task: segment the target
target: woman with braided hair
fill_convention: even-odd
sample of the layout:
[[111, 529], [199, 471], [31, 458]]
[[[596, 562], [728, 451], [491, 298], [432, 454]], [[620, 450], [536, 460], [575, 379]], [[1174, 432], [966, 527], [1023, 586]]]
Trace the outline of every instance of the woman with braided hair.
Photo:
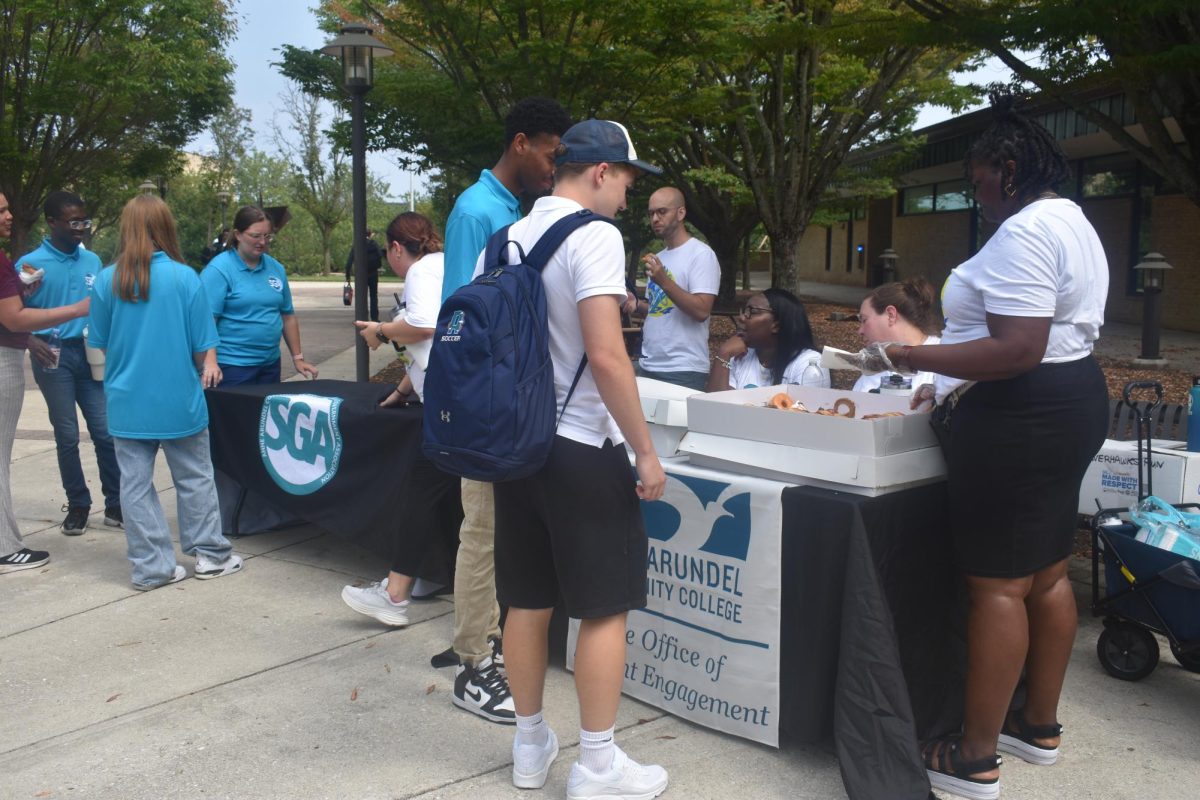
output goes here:
[[[965, 578], [969, 598], [968, 653], [963, 732], [923, 744], [922, 751], [933, 786], [976, 800], [999, 797], [999, 749], [1041, 766], [1056, 762], [1060, 738], [1057, 709], [1077, 624], [1077, 610], [1066, 567], [1073, 545], [1079, 485], [1087, 466], [1104, 440], [1107, 423], [1107, 384], [1091, 353], [1103, 319], [1108, 283], [1107, 259], [1096, 233], [1077, 205], [1054, 192], [1068, 175], [1067, 159], [1046, 129], [1015, 112], [1011, 96], [993, 95], [995, 120], [970, 147], [964, 165], [982, 216], [999, 227], [978, 253], [954, 269], [941, 295], [946, 322], [940, 345], [891, 344], [883, 351], [895, 366], [934, 373], [939, 413], [949, 413], [946, 449], [954, 557]], [[1009, 711], [1023, 668], [1027, 684], [1024, 705]]]

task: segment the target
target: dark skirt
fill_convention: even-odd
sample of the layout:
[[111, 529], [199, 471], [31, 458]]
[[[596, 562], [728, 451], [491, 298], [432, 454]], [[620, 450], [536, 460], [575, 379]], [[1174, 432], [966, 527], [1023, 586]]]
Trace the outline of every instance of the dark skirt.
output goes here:
[[951, 418], [947, 457], [950, 505], [956, 563], [966, 574], [984, 577], [1014, 578], [1028, 576], [1071, 555], [1077, 523], [1078, 495], [1084, 473], [1105, 439], [1109, 417], [1106, 381], [1093, 356], [1071, 362], [1041, 364], [1032, 371], [1010, 379], [979, 382], [963, 395]]

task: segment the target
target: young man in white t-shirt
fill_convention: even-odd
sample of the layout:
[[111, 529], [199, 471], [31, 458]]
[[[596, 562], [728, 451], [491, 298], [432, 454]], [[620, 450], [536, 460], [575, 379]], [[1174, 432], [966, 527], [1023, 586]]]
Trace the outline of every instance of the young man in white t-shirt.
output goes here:
[[683, 193], [674, 187], [664, 187], [651, 194], [648, 207], [651, 228], [666, 246], [665, 250], [644, 257], [648, 281], [645, 299], [640, 300], [628, 292], [623, 310], [645, 318], [642, 340], [642, 355], [637, 366], [638, 375], [668, 382], [702, 391], [706, 388], [710, 365], [708, 339], [710, 314], [719, 290], [720, 268], [715, 253], [707, 244], [693, 237], [685, 226], [686, 208]]
[[[513, 783], [520, 788], [541, 788], [558, 750], [557, 739], [541, 717], [551, 612], [560, 599], [570, 616], [581, 620], [575, 660], [575, 677], [581, 717], [580, 758], [571, 768], [567, 798], [658, 796], [667, 786], [667, 773], [661, 767], [636, 765], [614, 743], [613, 734], [625, 666], [626, 612], [645, 606], [647, 541], [638, 499], [659, 499], [666, 479], [644, 423], [634, 375], [621, 335], [620, 306], [625, 297], [623, 240], [615, 226], [599, 220], [572, 232], [541, 273], [547, 299], [550, 346], [561, 423], [547, 464], [531, 478], [495, 485], [496, 523], [495, 551], [498, 600], [509, 608], [505, 632], [506, 668], [516, 708]], [[554, 222], [583, 208], [611, 218], [626, 207], [626, 194], [640, 171], [660, 171], [638, 159], [624, 126], [595, 119], [576, 124], [563, 135], [557, 158], [554, 195], [539, 199], [525, 218], [511, 226], [508, 236], [527, 252]], [[568, 403], [567, 394], [585, 352], [588, 362]], [[635, 454], [637, 482], [630, 469], [623, 441]]]

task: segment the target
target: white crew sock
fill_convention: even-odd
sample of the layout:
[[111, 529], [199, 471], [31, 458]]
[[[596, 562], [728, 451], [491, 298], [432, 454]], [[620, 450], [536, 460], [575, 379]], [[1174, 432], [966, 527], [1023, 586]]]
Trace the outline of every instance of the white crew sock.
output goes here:
[[594, 774], [602, 774], [610, 771], [615, 753], [614, 726], [604, 731], [594, 732], [581, 729], [580, 734], [580, 748], [579, 763]]
[[517, 746], [529, 745], [539, 747], [544, 747], [549, 737], [549, 729], [543, 718], [541, 710], [530, 716], [524, 716], [516, 714], [516, 724], [517, 728], [516, 741]]

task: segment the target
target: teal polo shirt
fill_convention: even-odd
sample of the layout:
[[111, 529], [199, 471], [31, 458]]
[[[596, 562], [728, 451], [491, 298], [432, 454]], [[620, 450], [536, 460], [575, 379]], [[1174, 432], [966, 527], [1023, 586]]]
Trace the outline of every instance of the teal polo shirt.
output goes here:
[[[47, 237], [39, 247], [18, 260], [15, 267], [18, 272], [27, 264], [46, 271], [41, 284], [37, 291], [25, 299], [25, 306], [45, 309], [68, 305], [81, 301], [87, 296], [102, 268], [100, 258], [86, 248], [80, 247], [69, 253], [58, 250]], [[80, 338], [87, 323], [84, 317], [61, 323], [57, 327], [63, 339]], [[41, 335], [48, 335], [52, 329], [48, 328], [34, 332]]]
[[280, 358], [279, 345], [282, 333], [282, 316], [295, 313], [285, 269], [282, 264], [268, 254], [263, 254], [257, 267], [252, 269], [244, 262], [235, 249], [228, 249], [214, 257], [199, 275], [208, 299], [211, 314], [215, 317], [220, 341], [218, 352], [218, 363], [237, 366], [258, 366], [272, 363]]
[[483, 169], [478, 181], [466, 189], [458, 198], [446, 223], [445, 240], [445, 268], [442, 291], [443, 301], [462, 286], [470, 282], [479, 256], [492, 234], [520, 219], [520, 202], [488, 169]]
[[159, 251], [151, 259], [149, 301], [130, 302], [119, 299], [113, 292], [115, 267], [103, 268], [91, 290], [88, 344], [106, 350], [104, 386], [109, 430], [114, 436], [133, 439], [178, 439], [198, 433], [208, 426], [207, 408], [193, 355], [218, 346], [217, 333], [204, 291], [194, 270]]

